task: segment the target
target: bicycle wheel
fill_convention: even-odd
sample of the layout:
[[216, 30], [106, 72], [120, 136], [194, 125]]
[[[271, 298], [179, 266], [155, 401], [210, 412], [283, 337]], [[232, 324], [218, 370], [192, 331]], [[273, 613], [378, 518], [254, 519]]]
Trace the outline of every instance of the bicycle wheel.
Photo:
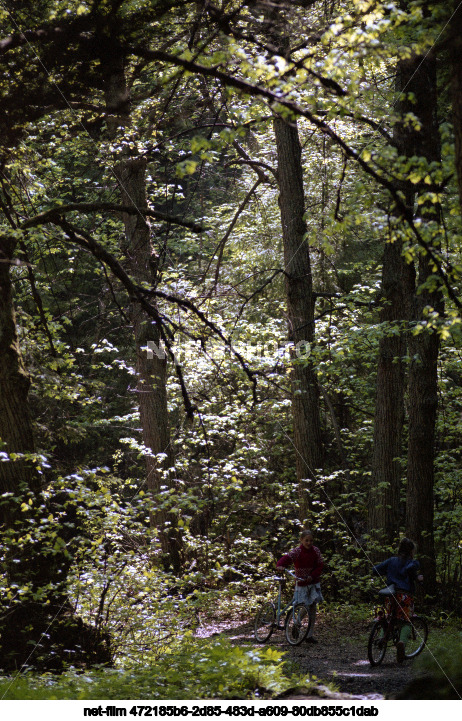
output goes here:
[[274, 604], [271, 602], [265, 602], [260, 607], [256, 615], [254, 625], [254, 632], [256, 640], [261, 643], [266, 642], [272, 634], [276, 618], [276, 612]]
[[374, 622], [372, 629], [369, 636], [368, 645], [368, 658], [371, 665], [374, 666], [379, 665], [383, 660], [385, 656], [387, 646], [386, 631], [387, 628], [385, 622], [379, 620]]
[[428, 637], [428, 627], [426, 619], [416, 616], [411, 618], [411, 632], [408, 640], [405, 646], [405, 659], [410, 659], [415, 657], [423, 651]]
[[311, 614], [308, 607], [304, 604], [300, 603], [291, 608], [287, 613], [284, 626], [286, 638], [289, 644], [294, 645], [299, 645], [306, 638], [311, 626]]

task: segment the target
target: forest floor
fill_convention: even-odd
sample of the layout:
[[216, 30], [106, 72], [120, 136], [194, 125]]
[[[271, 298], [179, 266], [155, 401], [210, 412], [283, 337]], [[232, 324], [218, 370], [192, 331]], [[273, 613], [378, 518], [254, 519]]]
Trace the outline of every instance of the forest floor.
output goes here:
[[[294, 671], [316, 677], [320, 685], [324, 683], [334, 684], [341, 695], [332, 698], [350, 697], [368, 699], [394, 698], [416, 675], [414, 661], [406, 661], [402, 664], [397, 664], [395, 647], [389, 646], [383, 664], [377, 667], [371, 667], [367, 658], [367, 643], [370, 627], [369, 619], [359, 620], [345, 619], [330, 613], [326, 615], [318, 613], [314, 635], [319, 643], [315, 644], [304, 642], [298, 647], [289, 646], [282, 631], [275, 632], [267, 644], [287, 652], [286, 660], [294, 663]], [[196, 636], [205, 638], [221, 634], [236, 644], [256, 646], [252, 621], [244, 621], [241, 617], [227, 620], [204, 620], [196, 631]], [[300, 695], [300, 691], [295, 690], [293, 695], [283, 694], [285, 699], [319, 698], [319, 696]]]

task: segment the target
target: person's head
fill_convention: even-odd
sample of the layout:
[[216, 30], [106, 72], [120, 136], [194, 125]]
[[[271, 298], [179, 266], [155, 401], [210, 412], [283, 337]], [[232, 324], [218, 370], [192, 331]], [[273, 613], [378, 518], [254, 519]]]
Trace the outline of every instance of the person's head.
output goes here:
[[307, 549], [311, 547], [313, 542], [313, 536], [312, 532], [308, 529], [304, 529], [301, 533], [300, 536], [300, 541], [301, 545], [305, 547]]
[[408, 557], [412, 556], [415, 550], [415, 543], [411, 540], [407, 538], [403, 538], [400, 543], [398, 551], [398, 556]]

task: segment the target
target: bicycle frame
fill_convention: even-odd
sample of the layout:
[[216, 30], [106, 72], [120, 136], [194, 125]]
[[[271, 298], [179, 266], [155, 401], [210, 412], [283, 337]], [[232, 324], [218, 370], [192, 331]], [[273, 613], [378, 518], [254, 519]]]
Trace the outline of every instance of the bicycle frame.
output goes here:
[[380, 621], [384, 620], [386, 623], [386, 628], [384, 637], [384, 641], [387, 642], [391, 639], [393, 641], [393, 632], [395, 628], [397, 619], [396, 614], [396, 605], [393, 603], [391, 611], [387, 613], [383, 606], [375, 608], [375, 621]]
[[[298, 645], [304, 641], [310, 631], [312, 616], [309, 606], [295, 601], [295, 594], [287, 605], [282, 606], [282, 592], [283, 580], [280, 576], [273, 580], [277, 580], [279, 585], [277, 598], [275, 602], [267, 601], [262, 604], [257, 612], [254, 623], [254, 631], [257, 642], [262, 643], [268, 641], [275, 629], [284, 630], [288, 642], [292, 645]], [[296, 581], [301, 580], [293, 573], [284, 568], [285, 573]], [[285, 614], [285, 620], [281, 619]]]
[[[397, 658], [399, 663], [414, 658], [422, 652], [425, 647], [428, 636], [428, 625], [425, 618], [414, 614], [402, 619], [397, 617], [397, 611], [400, 604], [394, 596], [390, 596], [391, 602], [388, 609], [382, 606], [375, 607], [375, 619], [372, 625], [368, 641], [368, 658], [373, 667], [381, 664], [385, 656], [388, 642], [390, 641], [400, 650]], [[402, 648], [398, 645], [401, 639], [401, 631], [403, 624], [408, 624], [411, 628]]]
[[375, 620], [384, 620], [386, 623], [386, 635], [385, 637], [387, 641], [391, 639], [394, 643], [398, 640], [393, 637], [393, 632], [395, 628], [399, 629], [401, 623], [406, 623], [406, 620], [397, 618], [397, 611], [399, 604], [394, 595], [390, 595], [390, 610], [387, 612], [384, 606], [375, 607]]
[[[292, 597], [291, 601], [282, 608], [282, 593], [283, 579], [278, 577], [278, 585], [279, 583], [278, 592], [276, 612], [276, 620], [275, 625], [278, 630], [284, 629], [284, 625], [280, 626], [280, 621], [281, 617], [285, 615], [289, 610], [295, 606], [293, 598]], [[284, 568], [284, 572], [296, 580], [298, 580], [294, 573]]]

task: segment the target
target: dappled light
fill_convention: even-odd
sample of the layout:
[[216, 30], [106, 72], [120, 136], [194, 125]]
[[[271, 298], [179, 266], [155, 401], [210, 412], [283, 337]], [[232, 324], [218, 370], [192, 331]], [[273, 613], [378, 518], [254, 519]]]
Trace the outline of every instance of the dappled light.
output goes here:
[[458, 2], [328, 0], [183, 0], [46, 0], [0, 3], [0, 694], [8, 698], [122, 698], [279, 699], [295, 688], [315, 697], [392, 698], [460, 698], [461, 566], [462, 300], [462, 5]]

